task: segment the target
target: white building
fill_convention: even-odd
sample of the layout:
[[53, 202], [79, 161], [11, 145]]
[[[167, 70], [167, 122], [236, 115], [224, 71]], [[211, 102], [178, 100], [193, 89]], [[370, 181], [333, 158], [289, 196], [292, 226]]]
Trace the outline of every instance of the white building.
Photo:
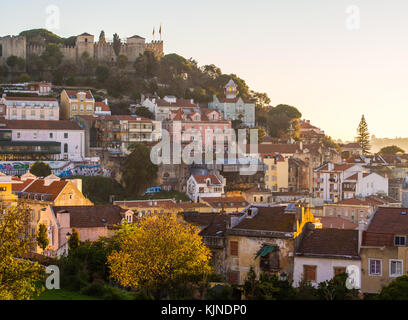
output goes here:
[[213, 174], [209, 175], [192, 175], [187, 181], [187, 194], [191, 200], [195, 202], [199, 202], [201, 198], [212, 197], [221, 197], [224, 192], [224, 188], [226, 184], [225, 178]]
[[11, 120], [59, 120], [59, 115], [60, 109], [58, 101], [54, 98], [38, 97], [11, 97], [3, 96], [0, 102], [2, 104], [5, 106], [5, 110], [1, 110], [6, 119]]
[[3, 120], [0, 124], [0, 158], [5, 161], [20, 160], [32, 161], [37, 160], [49, 160], [53, 161], [60, 160], [83, 161], [85, 156], [85, 135], [84, 131], [77, 123], [67, 120], [52, 121], [50, 120]]
[[338, 164], [328, 163], [314, 170], [314, 196], [328, 202], [336, 202], [345, 199], [349, 199], [358, 196], [365, 196], [379, 194], [383, 194], [388, 195], [388, 178], [385, 178], [375, 173], [371, 173], [364, 171], [363, 165], [357, 164]]
[[361, 262], [359, 254], [360, 248], [360, 244], [359, 240], [360, 234], [359, 230], [333, 229], [316, 229], [312, 230], [307, 230], [303, 237], [299, 246], [296, 251], [294, 261], [294, 273], [293, 278], [295, 287], [303, 280], [308, 281], [315, 287], [320, 283], [331, 279], [336, 275], [340, 273], [348, 273], [350, 278], [354, 280], [357, 285], [361, 285]]

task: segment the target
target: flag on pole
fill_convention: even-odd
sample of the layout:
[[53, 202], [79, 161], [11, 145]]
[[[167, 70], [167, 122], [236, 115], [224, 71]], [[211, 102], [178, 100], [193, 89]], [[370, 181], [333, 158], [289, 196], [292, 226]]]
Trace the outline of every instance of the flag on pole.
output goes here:
[[160, 25], [159, 33], [161, 36], [162, 32], [162, 26]]
[[155, 27], [153, 27], [153, 31], [152, 34], [154, 38], [155, 32]]

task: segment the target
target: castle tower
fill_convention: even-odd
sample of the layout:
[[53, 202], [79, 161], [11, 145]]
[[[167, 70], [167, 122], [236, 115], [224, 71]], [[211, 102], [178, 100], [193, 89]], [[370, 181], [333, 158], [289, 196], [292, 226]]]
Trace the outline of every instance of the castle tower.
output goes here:
[[8, 36], [0, 38], [0, 63], [6, 63], [7, 58], [11, 56], [16, 56], [20, 58], [27, 59], [27, 44], [26, 37], [24, 36]]
[[80, 59], [85, 52], [87, 52], [91, 58], [94, 58], [94, 36], [90, 34], [86, 33], [80, 34], [82, 35], [77, 36], [76, 44], [77, 52], [77, 59]]
[[234, 99], [237, 97], [238, 93], [237, 85], [235, 83], [231, 78], [230, 80], [224, 87], [225, 91], [225, 95], [227, 99]]
[[145, 38], [142, 37], [137, 35], [134, 35], [134, 36], [127, 38], [126, 44], [122, 48], [122, 53], [126, 55], [128, 57], [129, 61], [134, 62], [140, 56], [138, 55], [143, 55], [143, 54], [145, 50]]

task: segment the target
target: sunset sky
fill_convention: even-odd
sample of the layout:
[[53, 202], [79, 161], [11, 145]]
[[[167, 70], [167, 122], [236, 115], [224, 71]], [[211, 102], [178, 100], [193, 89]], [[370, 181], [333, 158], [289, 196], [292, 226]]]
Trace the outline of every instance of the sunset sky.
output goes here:
[[[282, 103], [296, 106], [302, 112], [303, 116], [335, 138], [353, 139], [361, 116], [365, 114], [370, 132], [378, 137], [408, 137], [407, 123], [408, 83], [408, 0], [340, 0], [336, 1], [318, 0], [300, 0], [206, 1], [183, 0], [165, 1], [95, 0], [77, 1], [20, 0], [2, 3], [2, 17], [0, 21], [0, 35], [17, 34], [23, 30], [46, 27], [47, 18], [46, 7], [54, 4], [61, 10], [59, 27], [50, 31], [65, 37], [85, 32], [93, 33], [97, 38], [102, 28], [110, 39], [115, 31], [123, 38], [137, 34], [151, 41], [153, 25], [158, 29], [162, 23], [165, 53], [177, 53], [187, 58], [193, 57], [200, 65], [213, 63], [221, 68], [224, 73], [234, 73], [246, 80], [251, 89], [268, 93], [273, 105]], [[351, 4], [358, 7], [360, 14], [360, 29], [350, 31], [346, 26], [346, 21], [351, 15], [345, 11]]]

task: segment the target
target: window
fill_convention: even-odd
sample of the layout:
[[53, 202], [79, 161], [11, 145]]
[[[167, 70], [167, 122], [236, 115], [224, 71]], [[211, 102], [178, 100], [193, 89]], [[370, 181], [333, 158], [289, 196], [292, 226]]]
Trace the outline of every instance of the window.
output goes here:
[[68, 145], [66, 142], [64, 145], [64, 153], [68, 153]]
[[380, 259], [369, 259], [369, 275], [374, 276], [381, 276], [382, 272], [382, 260]]
[[31, 109], [31, 116], [35, 116], [35, 109]]
[[68, 133], [64, 133], [64, 139], [68, 139]]
[[315, 266], [305, 265], [303, 266], [304, 274], [304, 279], [305, 281], [309, 281], [316, 282], [316, 275], [317, 267]]
[[93, 108], [91, 107], [93, 106], [88, 104], [87, 107], [87, 111], [90, 112], [91, 112]]
[[389, 264], [389, 276], [392, 277], [397, 277], [402, 276], [403, 272], [403, 262], [402, 260], [398, 260], [390, 259]]
[[238, 256], [238, 241], [230, 241], [230, 252], [231, 256]]
[[346, 268], [344, 267], [334, 267], [333, 269], [334, 273], [333, 271], [334, 276], [338, 275], [339, 274], [346, 273]]
[[271, 271], [275, 269], [279, 269], [280, 266], [279, 261], [279, 251], [277, 250], [273, 251], [275, 252], [271, 252], [264, 256], [261, 256], [260, 261], [260, 267], [261, 271]]
[[406, 246], [406, 236], [395, 236], [394, 241], [395, 246]]
[[53, 138], [53, 133], [49, 133], [49, 138], [53, 139], [51, 138]]
[[74, 104], [72, 106], [72, 111], [77, 111], [77, 106], [78, 105]]
[[37, 139], [38, 134], [36, 133], [38, 132], [34, 132], [33, 134], [33, 138], [36, 139]]
[[17, 132], [17, 138], [20, 139], [21, 137], [21, 133], [19, 132]]
[[83, 112], [84, 110], [84, 106], [82, 103], [80, 106], [80, 111]]

